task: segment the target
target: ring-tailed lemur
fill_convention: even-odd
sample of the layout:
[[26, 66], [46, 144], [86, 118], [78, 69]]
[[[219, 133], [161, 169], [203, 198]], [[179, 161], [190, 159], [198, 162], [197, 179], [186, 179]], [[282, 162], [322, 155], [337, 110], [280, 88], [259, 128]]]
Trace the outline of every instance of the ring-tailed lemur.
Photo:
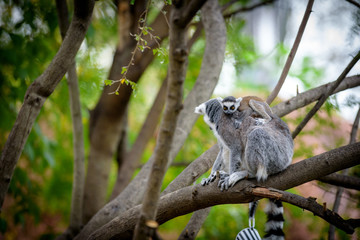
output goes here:
[[[215, 179], [216, 172], [223, 163], [222, 153], [226, 147], [230, 152], [230, 168], [229, 174], [224, 173], [220, 174], [219, 186], [221, 190], [227, 189], [243, 178], [248, 177], [256, 177], [258, 181], [266, 180], [269, 175], [277, 173], [285, 169], [291, 162], [293, 151], [293, 142], [287, 125], [277, 116], [270, 111], [266, 111], [266, 106], [261, 102], [250, 98], [250, 102], [262, 106], [269, 118], [264, 114], [253, 108], [254, 104], [249, 105], [249, 107], [244, 106], [244, 110], [231, 112], [228, 111], [231, 101], [235, 99], [234, 106], [238, 106], [238, 102], [235, 98], [231, 97], [215, 101], [212, 99], [200, 105], [195, 109], [195, 113], [204, 115], [204, 119], [213, 131], [220, 143], [220, 152], [215, 162], [210, 176], [202, 181], [203, 185], [207, 184]], [[268, 212], [267, 235], [268, 239], [283, 239], [282, 224], [283, 226], [282, 209], [278, 201], [272, 201]], [[266, 120], [260, 121], [252, 116], [258, 113], [263, 119], [265, 115]], [[256, 204], [250, 207], [250, 217], [255, 210]]]

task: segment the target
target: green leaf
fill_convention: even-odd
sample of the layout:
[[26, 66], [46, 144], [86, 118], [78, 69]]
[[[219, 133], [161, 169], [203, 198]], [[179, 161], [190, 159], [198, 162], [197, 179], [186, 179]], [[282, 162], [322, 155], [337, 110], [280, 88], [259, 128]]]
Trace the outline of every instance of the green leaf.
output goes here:
[[157, 55], [156, 54], [158, 51], [158, 49], [153, 49], [153, 55]]
[[122, 68], [121, 74], [125, 74], [123, 73], [127, 72], [127, 67], [122, 67]]
[[116, 90], [115, 95], [119, 95], [119, 92], [117, 91]]
[[113, 80], [105, 80], [104, 82], [106, 86], [111, 86], [113, 82], [111, 81]]

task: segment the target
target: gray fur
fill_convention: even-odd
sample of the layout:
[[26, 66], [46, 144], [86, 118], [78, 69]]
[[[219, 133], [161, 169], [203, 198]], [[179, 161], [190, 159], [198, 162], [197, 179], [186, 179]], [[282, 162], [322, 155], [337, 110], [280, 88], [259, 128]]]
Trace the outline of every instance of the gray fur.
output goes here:
[[[266, 113], [271, 117], [271, 121], [263, 122], [251, 116], [254, 112], [252, 108], [242, 111], [237, 111], [232, 114], [225, 114], [219, 101], [213, 101], [216, 99], [211, 99], [198, 107], [203, 106], [203, 112], [196, 112], [204, 115], [204, 121], [211, 127], [221, 146], [220, 148], [227, 148], [230, 152], [230, 163], [229, 176], [224, 176], [219, 183], [221, 190], [226, 189], [247, 176], [252, 177], [256, 177], [258, 181], [266, 180], [267, 176], [282, 171], [291, 163], [293, 152], [293, 142], [287, 125], [277, 116], [271, 112]], [[213, 165], [218, 165], [223, 161], [221, 153]], [[238, 130], [234, 125], [234, 120], [240, 123]], [[204, 181], [205, 185], [211, 181]]]
[[[293, 154], [293, 141], [288, 126], [276, 115], [272, 113], [271, 109], [266, 103], [254, 100], [249, 101], [250, 108], [240, 111], [228, 111], [234, 108], [224, 108], [224, 103], [231, 107], [231, 102], [237, 104], [235, 97], [228, 97], [222, 100], [220, 99], [212, 99], [202, 104], [194, 110], [195, 112], [204, 115], [204, 119], [213, 131], [218, 140], [220, 151], [214, 164], [210, 176], [202, 180], [201, 184], [205, 185], [215, 180], [217, 171], [224, 165], [224, 159], [223, 154], [225, 150], [230, 151], [230, 158], [229, 175], [225, 172], [221, 172], [218, 186], [223, 190], [232, 186], [237, 182], [246, 177], [256, 177], [258, 181], [266, 180], [268, 176], [282, 171], [290, 165]], [[282, 230], [283, 220], [272, 220], [271, 216], [284, 213], [280, 201], [276, 204], [271, 200], [269, 210], [267, 211], [269, 219], [266, 225], [267, 232], [266, 239], [284, 239]], [[254, 217], [257, 201], [250, 204], [249, 222], [254, 224]], [[270, 229], [276, 229], [278, 235], [271, 233]], [[261, 118], [256, 118], [257, 114]]]

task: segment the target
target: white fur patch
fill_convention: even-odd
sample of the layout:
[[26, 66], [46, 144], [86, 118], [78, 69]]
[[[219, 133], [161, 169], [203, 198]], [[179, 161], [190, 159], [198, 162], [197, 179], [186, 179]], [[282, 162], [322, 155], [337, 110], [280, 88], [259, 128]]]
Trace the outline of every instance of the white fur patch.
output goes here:
[[256, 173], [256, 177], [259, 182], [261, 181], [265, 181], [267, 179], [268, 175], [266, 168], [263, 165], [259, 165]]
[[197, 114], [204, 115], [205, 113], [206, 107], [205, 103], [200, 104], [199, 106], [195, 107], [195, 111], [193, 111]]
[[270, 222], [266, 222], [265, 231], [267, 232], [272, 229], [276, 229], [278, 228], [283, 229], [283, 222], [275, 221], [268, 221]]

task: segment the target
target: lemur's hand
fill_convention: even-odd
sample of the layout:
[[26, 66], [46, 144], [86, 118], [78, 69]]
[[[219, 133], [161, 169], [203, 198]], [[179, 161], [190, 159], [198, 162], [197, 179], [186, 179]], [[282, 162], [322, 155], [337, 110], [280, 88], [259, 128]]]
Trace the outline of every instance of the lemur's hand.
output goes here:
[[202, 187], [203, 186], [207, 185], [211, 182], [213, 182], [216, 178], [216, 172], [212, 172], [208, 178], [203, 178], [201, 182]]
[[229, 190], [228, 189], [230, 185], [229, 182], [230, 178], [228, 174], [227, 176], [226, 176], [219, 180], [218, 185], [218, 186], [221, 190], [222, 192], [225, 188], [225, 190]]

